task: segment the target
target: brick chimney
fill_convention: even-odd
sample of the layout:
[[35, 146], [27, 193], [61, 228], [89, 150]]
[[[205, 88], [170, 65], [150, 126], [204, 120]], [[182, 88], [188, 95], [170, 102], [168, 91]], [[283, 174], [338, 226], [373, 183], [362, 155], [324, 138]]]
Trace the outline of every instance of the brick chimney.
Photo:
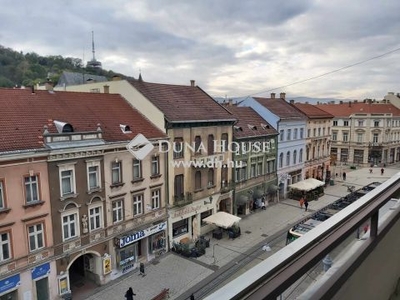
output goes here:
[[109, 94], [109, 85], [104, 85], [103, 88], [104, 88], [104, 92], [105, 94]]
[[45, 83], [45, 89], [48, 91], [53, 91], [53, 83], [48, 77], [47, 80]]
[[190, 83], [191, 87], [195, 87], [195, 80], [190, 80]]
[[270, 96], [271, 94], [271, 99], [275, 99], [275, 93], [271, 93]]
[[280, 92], [280, 97], [281, 99], [285, 99], [286, 94], [282, 92], [281, 94]]
[[295, 99], [294, 101], [293, 99], [289, 101], [291, 103], [289, 104], [294, 104], [295, 103]]
[[228, 101], [228, 106], [232, 106], [233, 105], [233, 101], [234, 100], [230, 99]]

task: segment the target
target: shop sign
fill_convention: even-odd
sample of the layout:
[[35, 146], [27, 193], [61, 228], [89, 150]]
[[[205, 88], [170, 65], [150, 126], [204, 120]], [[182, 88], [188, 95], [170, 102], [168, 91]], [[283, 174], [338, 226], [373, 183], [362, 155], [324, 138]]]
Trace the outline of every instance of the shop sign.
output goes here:
[[184, 215], [193, 213], [194, 212], [199, 211], [204, 207], [201, 205], [197, 205], [199, 206], [186, 206], [186, 207], [181, 209], [174, 212], [174, 218], [176, 218]]
[[2, 280], [0, 280], [0, 294], [1, 294], [9, 290], [13, 289], [17, 287], [21, 284], [20, 279], [20, 275], [18, 274], [15, 275]]
[[167, 222], [163, 222], [161, 223], [153, 226], [143, 230], [139, 231], [133, 233], [120, 238], [118, 246], [122, 248], [135, 242], [146, 237], [161, 231], [165, 230], [167, 226]]
[[32, 268], [34, 269], [31, 269], [32, 280], [35, 280], [41, 277], [43, 277], [49, 275], [50, 271], [50, 263], [47, 263], [42, 265]]
[[105, 275], [111, 273], [112, 270], [111, 265], [111, 256], [109, 255], [107, 255], [103, 257], [103, 274]]

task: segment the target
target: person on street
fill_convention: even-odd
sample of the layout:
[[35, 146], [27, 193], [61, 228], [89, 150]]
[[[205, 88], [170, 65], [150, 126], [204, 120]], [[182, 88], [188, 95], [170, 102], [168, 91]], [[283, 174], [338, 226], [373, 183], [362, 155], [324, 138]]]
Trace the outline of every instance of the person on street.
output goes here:
[[137, 295], [133, 292], [133, 291], [132, 287], [130, 287], [127, 291], [125, 295], [125, 297], [127, 300], [131, 300], [135, 299], [132, 297]]
[[343, 172], [343, 181], [346, 181], [346, 176], [347, 176], [346, 172]]
[[309, 204], [307, 200], [308, 199], [304, 199], [305, 212], [306, 211], [308, 211], [308, 204]]
[[385, 174], [384, 173], [384, 168], [381, 168], [381, 175]]
[[304, 199], [302, 196], [299, 201], [300, 207], [302, 210], [304, 203]]
[[373, 169], [371, 167], [369, 170], [370, 175], [371, 174], [373, 173]]

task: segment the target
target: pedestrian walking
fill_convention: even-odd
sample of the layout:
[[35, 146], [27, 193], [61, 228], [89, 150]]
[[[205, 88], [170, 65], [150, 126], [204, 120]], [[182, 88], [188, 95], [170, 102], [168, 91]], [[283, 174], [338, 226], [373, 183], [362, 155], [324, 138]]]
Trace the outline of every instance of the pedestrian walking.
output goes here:
[[306, 211], [308, 211], [308, 207], [309, 203], [308, 203], [307, 199], [304, 199], [305, 212]]
[[304, 199], [302, 196], [299, 201], [300, 207], [302, 210], [304, 203]]
[[342, 174], [343, 178], [343, 181], [346, 181], [346, 176], [347, 176], [346, 172], [343, 172], [343, 176]]
[[133, 292], [133, 291], [132, 287], [131, 287], [126, 291], [125, 296], [125, 297], [127, 300], [131, 300], [135, 299], [132, 297], [137, 295]]
[[384, 173], [384, 168], [381, 168], [381, 175], [385, 174]]
[[194, 294], [191, 294], [190, 299], [191, 300], [195, 300]]
[[373, 169], [371, 167], [369, 170], [370, 175], [371, 174], [373, 173]]
[[145, 272], [145, 268], [144, 263], [140, 263], [140, 268], [139, 266], [140, 273], [138, 274], [144, 276], [142, 277], [146, 276]]

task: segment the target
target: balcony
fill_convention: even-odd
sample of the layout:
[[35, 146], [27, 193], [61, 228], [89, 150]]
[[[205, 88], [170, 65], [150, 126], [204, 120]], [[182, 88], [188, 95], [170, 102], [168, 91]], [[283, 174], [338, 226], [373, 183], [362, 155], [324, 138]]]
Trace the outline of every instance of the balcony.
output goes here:
[[234, 189], [234, 183], [231, 179], [231, 181], [222, 181], [221, 183], [221, 187], [220, 191], [221, 193], [225, 193], [229, 192]]
[[185, 206], [192, 203], [193, 202], [193, 198], [192, 193], [187, 192], [186, 195], [182, 193], [183, 194], [178, 195], [174, 195], [174, 206], [181, 207]]

